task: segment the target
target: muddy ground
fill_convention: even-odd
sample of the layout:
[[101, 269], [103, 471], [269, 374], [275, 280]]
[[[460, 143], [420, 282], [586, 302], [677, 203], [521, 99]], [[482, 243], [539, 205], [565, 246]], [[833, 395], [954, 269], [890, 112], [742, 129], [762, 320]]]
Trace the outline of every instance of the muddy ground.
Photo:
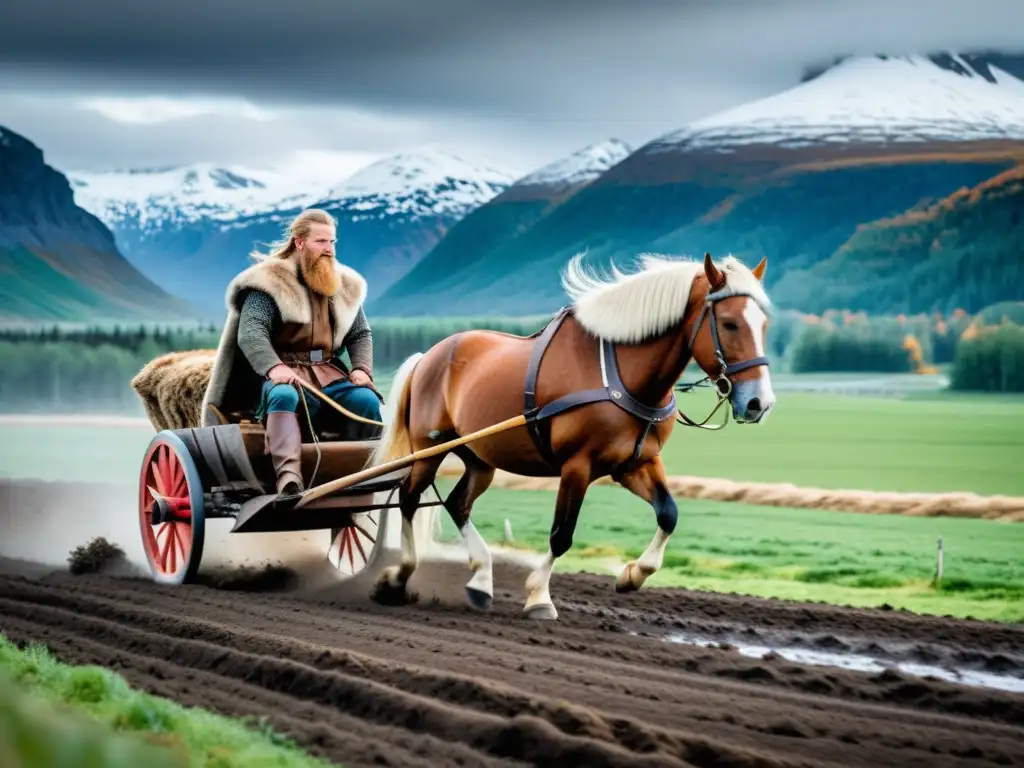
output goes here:
[[[308, 581], [239, 578], [185, 587], [158, 586], [124, 568], [109, 574], [74, 575], [54, 567], [0, 559], [0, 631], [16, 642], [42, 641], [67, 662], [104, 664], [147, 691], [233, 716], [261, 716], [309, 750], [350, 768], [373, 765], [400, 766], [893, 766], [1024, 765], [1024, 694], [915, 675], [890, 668], [876, 673], [794, 663], [774, 654], [753, 658], [734, 647], [742, 643], [870, 655], [891, 664], [902, 661], [984, 673], [1024, 685], [1024, 626], [916, 616], [901, 611], [865, 610], [667, 589], [616, 595], [612, 575], [555, 575], [551, 593], [561, 615], [556, 622], [529, 621], [521, 616], [526, 567], [506, 562], [496, 568], [495, 602], [486, 614], [465, 605], [463, 586], [470, 575], [461, 562], [426, 564], [412, 580], [420, 601], [410, 606], [380, 606], [369, 600], [370, 577], [330, 586]], [[668, 641], [677, 632], [719, 643], [710, 647]], [[19, 536], [27, 536], [28, 522], [22, 519]]]

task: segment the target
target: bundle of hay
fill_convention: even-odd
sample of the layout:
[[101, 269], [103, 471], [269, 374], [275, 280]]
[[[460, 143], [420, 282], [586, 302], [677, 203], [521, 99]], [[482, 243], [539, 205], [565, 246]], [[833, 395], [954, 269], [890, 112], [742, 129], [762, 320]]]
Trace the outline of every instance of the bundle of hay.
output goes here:
[[181, 429], [201, 426], [201, 405], [209, 382], [216, 353], [216, 349], [202, 349], [167, 353], [151, 360], [131, 381], [131, 385], [141, 398], [148, 418], [157, 431], [168, 429]]

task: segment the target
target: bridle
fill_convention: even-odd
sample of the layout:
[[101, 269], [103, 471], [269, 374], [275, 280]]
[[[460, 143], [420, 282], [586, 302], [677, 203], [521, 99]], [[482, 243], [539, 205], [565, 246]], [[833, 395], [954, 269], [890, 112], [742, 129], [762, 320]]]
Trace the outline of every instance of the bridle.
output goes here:
[[729, 410], [725, 410], [725, 418], [720, 424], [713, 426], [706, 426], [711, 417], [729, 400], [733, 386], [729, 376], [756, 366], [770, 366], [767, 356], [757, 356], [738, 363], [727, 363], [720, 341], [714, 307], [717, 302], [731, 297], [744, 296], [754, 300], [750, 293], [734, 292], [723, 288], [707, 295], [700, 313], [691, 333], [688, 348], [692, 354], [696, 337], [706, 316], [710, 319], [710, 329], [715, 351], [715, 355], [720, 367], [720, 373], [712, 380], [709, 375], [693, 383], [676, 383], [675, 390], [679, 392], [688, 392], [699, 386], [709, 386], [713, 383], [716, 388], [717, 401], [715, 406], [702, 422], [695, 422], [678, 409], [676, 421], [681, 424], [713, 431], [722, 429], [729, 421]]

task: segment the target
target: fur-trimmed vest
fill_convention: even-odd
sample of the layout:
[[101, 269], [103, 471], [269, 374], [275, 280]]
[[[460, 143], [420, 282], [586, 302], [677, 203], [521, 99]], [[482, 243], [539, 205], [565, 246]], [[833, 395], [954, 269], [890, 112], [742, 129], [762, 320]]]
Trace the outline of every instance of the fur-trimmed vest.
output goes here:
[[[299, 277], [298, 264], [292, 259], [267, 259], [256, 263], [239, 274], [228, 286], [225, 299], [228, 313], [214, 361], [209, 384], [205, 393], [201, 410], [202, 426], [216, 425], [220, 421], [208, 406], [213, 405], [223, 414], [250, 408], [258, 399], [263, 380], [253, 369], [237, 345], [238, 326], [242, 303], [250, 290], [257, 289], [265, 292], [273, 298], [285, 323], [308, 323], [313, 319], [306, 287]], [[341, 279], [339, 289], [330, 298], [329, 304], [333, 330], [333, 349], [340, 347], [358, 314], [367, 294], [367, 282], [355, 269], [336, 263], [336, 270]]]

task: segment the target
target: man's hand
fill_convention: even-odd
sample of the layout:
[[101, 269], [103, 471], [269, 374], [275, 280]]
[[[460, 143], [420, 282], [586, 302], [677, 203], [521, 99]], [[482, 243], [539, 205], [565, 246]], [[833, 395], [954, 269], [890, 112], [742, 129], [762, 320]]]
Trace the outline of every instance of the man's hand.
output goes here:
[[354, 369], [350, 375], [350, 381], [357, 386], [367, 386], [372, 387], [372, 379], [361, 369]]
[[298, 387], [301, 386], [299, 378], [289, 367], [283, 364], [277, 364], [268, 372], [267, 377], [276, 384], [293, 384]]

